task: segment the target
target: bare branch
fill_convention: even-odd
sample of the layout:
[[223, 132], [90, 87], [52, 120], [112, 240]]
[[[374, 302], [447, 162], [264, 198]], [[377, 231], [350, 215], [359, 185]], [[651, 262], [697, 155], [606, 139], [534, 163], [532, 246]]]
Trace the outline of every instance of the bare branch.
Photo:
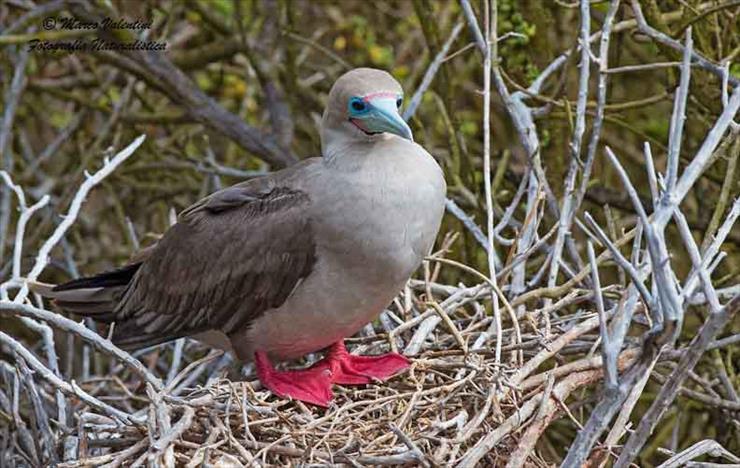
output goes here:
[[648, 439], [654, 428], [665, 412], [674, 400], [683, 382], [706, 350], [716, 335], [729, 323], [740, 308], [740, 295], [737, 295], [717, 313], [711, 313], [680, 359], [675, 369], [661, 389], [648, 410], [641, 419], [638, 425], [622, 449], [620, 456], [615, 464], [615, 468], [624, 468], [630, 465]]
[[[444, 61], [448, 53], [450, 48], [458, 36], [464, 26], [464, 22], [457, 22], [453, 28], [448, 38], [442, 46], [428, 67], [425, 73], [420, 85], [414, 93], [403, 114], [403, 118], [408, 121], [413, 117], [422, 99], [424, 94], [430, 86], [437, 72]], [[471, 6], [468, 3], [468, 8]]]
[[58, 377], [41, 363], [41, 362], [20, 343], [5, 333], [0, 332], [0, 341], [11, 348], [13, 351], [23, 358], [30, 367], [45, 379], [68, 395], [76, 397], [93, 407], [113, 417], [122, 423], [129, 424], [134, 421], [132, 416], [105, 403], [92, 396], [80, 388], [73, 382], [70, 384]]

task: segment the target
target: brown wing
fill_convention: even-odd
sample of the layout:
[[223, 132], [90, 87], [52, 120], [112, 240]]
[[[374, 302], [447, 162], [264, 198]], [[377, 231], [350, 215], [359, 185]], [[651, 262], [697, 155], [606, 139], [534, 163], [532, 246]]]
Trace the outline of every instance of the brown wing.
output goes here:
[[282, 187], [247, 183], [217, 192], [185, 211], [178, 222], [166, 233], [137, 271], [113, 313], [114, 328], [113, 341], [124, 348], [139, 348], [213, 329], [219, 329], [229, 334], [242, 328], [266, 310], [280, 306], [290, 294], [298, 282], [310, 273], [316, 260], [314, 242], [306, 208], [310, 201], [306, 193]]

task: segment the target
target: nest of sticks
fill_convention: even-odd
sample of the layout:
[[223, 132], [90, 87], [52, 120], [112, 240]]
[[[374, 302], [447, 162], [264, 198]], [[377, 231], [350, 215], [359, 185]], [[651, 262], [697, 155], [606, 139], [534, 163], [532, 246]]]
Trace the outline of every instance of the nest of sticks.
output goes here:
[[[570, 414], [565, 402], [574, 390], [601, 380], [601, 358], [593, 356], [598, 322], [594, 312], [582, 310], [551, 323], [551, 336], [545, 340], [543, 331], [529, 327], [539, 321], [528, 313], [520, 324], [503, 329], [498, 360], [494, 317], [485, 312], [492, 295], [487, 284], [448, 286], [434, 282], [434, 268], [428, 281], [413, 281], [389, 310], [347, 342], [351, 351], [372, 354], [397, 350], [413, 358], [411, 369], [385, 383], [358, 387], [334, 386], [335, 400], [327, 410], [280, 398], [262, 388], [248, 367], [242, 381], [225, 378], [235, 368], [229, 357], [206, 349], [195, 341], [185, 340], [137, 355], [153, 375], [168, 375], [160, 392], [145, 382], [148, 398], [143, 398], [142, 380], [123, 363], [78, 384], [81, 390], [124, 411], [129, 421], [122, 425], [120, 415], [72, 398], [67, 412], [77, 415], [77, 425], [63, 438], [73, 460], [59, 466], [122, 466], [150, 464], [193, 466], [240, 466], [244, 465], [281, 466], [301, 464], [472, 466], [477, 462], [492, 466], [515, 459], [538, 461], [533, 448], [552, 420]], [[54, 400], [55, 387], [37, 384], [41, 402]], [[571, 305], [589, 299], [589, 291], [575, 291], [566, 298]], [[546, 360], [565, 364], [549, 372], [535, 371]], [[625, 364], [635, 353], [623, 352]], [[182, 362], [192, 362], [176, 373]]]
[[[337, 465], [494, 466], [512, 463], [548, 466], [534, 448], [552, 421], [565, 417], [575, 429], [578, 425], [566, 403], [573, 391], [602, 381], [602, 358], [595, 353], [598, 336], [597, 312], [577, 306], [593, 299], [593, 291], [573, 289], [552, 305], [533, 314], [500, 296], [502, 312], [510, 311], [498, 339], [496, 318], [490, 314], [492, 291], [489, 282], [453, 286], [437, 283], [442, 268], [470, 268], [443, 258], [444, 249], [424, 264], [425, 280], [412, 280], [387, 311], [346, 342], [351, 351], [368, 355], [397, 350], [412, 358], [412, 368], [387, 382], [358, 387], [334, 386], [335, 400], [327, 410], [277, 397], [260, 386], [251, 366], [240, 367], [228, 356], [186, 339], [134, 355], [130, 361], [107, 360], [87, 349], [71, 351], [91, 360], [82, 367], [99, 369], [85, 381], [70, 384], [71, 392], [90, 396], [68, 399], [67, 414], [74, 414], [76, 422], [58, 437], [63, 440], [65, 455], [59, 466], [238, 466]], [[52, 432], [58, 428], [52, 410], [57, 385], [32, 379], [25, 359], [18, 359], [18, 374], [39, 398], [31, 400], [35, 415], [51, 420]], [[38, 439], [35, 428], [23, 428], [16, 442], [20, 448]], [[634, 361], [638, 350], [629, 348], [619, 356], [620, 369]], [[107, 340], [84, 340], [110, 354], [114, 348]], [[561, 315], [542, 328], [543, 316], [559, 310]], [[292, 366], [309, 365], [318, 354]], [[10, 382], [15, 370], [3, 368]], [[53, 315], [60, 324], [68, 319]]]

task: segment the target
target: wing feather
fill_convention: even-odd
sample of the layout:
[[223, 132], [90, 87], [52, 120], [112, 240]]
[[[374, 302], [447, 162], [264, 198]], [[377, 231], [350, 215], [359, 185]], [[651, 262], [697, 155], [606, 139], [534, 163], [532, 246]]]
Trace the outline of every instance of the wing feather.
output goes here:
[[228, 334], [243, 328], [266, 310], [281, 305], [301, 280], [310, 274], [315, 262], [315, 245], [306, 208], [311, 201], [307, 194], [297, 190], [260, 184], [241, 184], [213, 194], [185, 211], [178, 222], [166, 233], [137, 271], [113, 313], [115, 326], [112, 340], [123, 347], [138, 348], [217, 328]]

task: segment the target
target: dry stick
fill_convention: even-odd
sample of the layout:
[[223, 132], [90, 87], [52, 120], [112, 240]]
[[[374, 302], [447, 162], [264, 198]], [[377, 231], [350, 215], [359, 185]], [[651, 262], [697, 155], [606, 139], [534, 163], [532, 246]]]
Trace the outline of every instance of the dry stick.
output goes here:
[[90, 190], [112, 173], [117, 167], [129, 158], [145, 139], [145, 134], [140, 136], [109, 160], [105, 160], [102, 168], [92, 175], [87, 175], [85, 180], [81, 185], [71, 203], [68, 211], [53, 233], [44, 243], [39, 250], [35, 263], [14, 300], [19, 303], [25, 299], [28, 293], [28, 281], [35, 281], [48, 264], [51, 251], [66, 233], [69, 228], [73, 225]]
[[454, 26], [448, 38], [442, 46], [428, 67], [418, 88], [417, 88], [403, 113], [404, 120], [409, 121], [414, 115], [417, 109], [420, 104], [424, 94], [428, 89], [442, 64], [445, 60], [450, 48], [458, 36], [464, 26], [463, 22], [459, 21]]
[[[437, 72], [444, 61], [449, 50], [465, 24], [459, 21], [453, 28], [448, 39], [443, 45], [427, 69], [421, 83], [415, 92], [409, 104], [403, 114], [403, 118], [408, 121], [413, 117], [419, 105], [424, 94], [431, 84]], [[490, 253], [491, 249], [490, 250], [480, 229], [471, 218], [464, 213], [452, 199], [446, 198], [446, 209], [461, 221], [466, 228], [473, 234], [475, 239]]]
[[[27, 317], [21, 317], [21, 321], [28, 327], [40, 335], [42, 339], [44, 351], [51, 370], [57, 377], [61, 377], [55, 345], [54, 337], [52, 329], [46, 324], [33, 320]], [[57, 408], [57, 418], [60, 425], [67, 426], [67, 403], [61, 391], [57, 391], [55, 397]]]
[[598, 239], [606, 246], [615, 262], [629, 275], [633, 283], [638, 290], [646, 305], [651, 305], [654, 301], [653, 297], [648, 291], [640, 277], [638, 270], [621, 254], [617, 245], [611, 241], [607, 235], [596, 222], [587, 211], [584, 217], [593, 229]]
[[[519, 206], [520, 201], [528, 186], [530, 169], [527, 168], [520, 182], [516, 192], [511, 202], [504, 212], [499, 222], [494, 229], [494, 233], [497, 239], [502, 240], [497, 236], [503, 229], [509, 225], [514, 213]], [[507, 245], [511, 245], [512, 241], [509, 241]]]
[[[488, 248], [487, 237], [473, 219], [458, 206], [452, 199], [446, 198], [445, 203], [446, 211], [456, 217], [473, 236], [480, 246], [488, 252]], [[501, 264], [495, 251], [494, 252], [494, 259], [497, 264]]]
[[[8, 412], [12, 414], [12, 420], [14, 428], [13, 438], [17, 440], [14, 442], [27, 450], [29, 463], [41, 464], [38, 454], [37, 445], [34, 438], [29, 431], [25, 422], [20, 415], [20, 377], [18, 372], [13, 368], [11, 372], [13, 379], [11, 394], [12, 403], [8, 402], [5, 406], [9, 408]], [[6, 415], [5, 418], [10, 421], [10, 416]], [[7, 367], [11, 367], [9, 364]]]
[[720, 302], [715, 289], [711, 282], [710, 274], [702, 265], [702, 261], [698, 247], [692, 235], [685, 217], [677, 208], [674, 213], [674, 218], [679, 229], [680, 234], [693, 265], [693, 268], [697, 271], [704, 290], [705, 297], [710, 307], [711, 313], [717, 313], [721, 308]]
[[567, 230], [569, 230], [576, 212], [583, 203], [590, 179], [600, 139], [601, 130], [603, 123], [606, 105], [608, 78], [606, 71], [608, 67], [608, 57], [613, 23], [620, 6], [620, 0], [611, 0], [601, 31], [598, 62], [599, 70], [597, 89], [597, 99], [594, 119], [592, 124], [591, 137], [588, 145], [586, 158], [583, 167], [583, 173], [580, 185], [576, 194], [573, 208], [569, 214], [570, 218]]
[[[717, 442], [710, 439], [706, 439], [695, 444], [670, 458], [656, 468], [675, 468], [688, 466], [690, 461], [703, 455], [708, 454], [715, 458], [724, 458], [735, 464], [740, 464], [740, 457], [733, 454], [723, 447]], [[730, 466], [732, 465], [710, 465], [712, 466]], [[708, 463], [702, 466], [710, 466]]]
[[[631, 5], [637, 24], [639, 30], [654, 40], [679, 51], [683, 51], [683, 46], [677, 41], [671, 38], [665, 34], [655, 29], [648, 24], [644, 16], [638, 0], [632, 0]], [[710, 72], [720, 78], [724, 76], [722, 67], [714, 63], [695, 52], [691, 54], [691, 59], [700, 67]], [[735, 86], [740, 85], [740, 79], [731, 76], [728, 80]]]
[[[312, 452], [314, 457], [329, 460], [333, 459], [336, 462], [341, 462], [350, 463], [353, 461], [365, 465], [391, 466], [400, 465], [407, 465], [418, 462], [417, 454], [409, 450], [399, 454], [383, 456], [363, 455], [352, 457], [342, 454], [331, 454], [327, 452], [317, 451]], [[247, 448], [255, 450], [265, 450], [265, 453], [270, 452], [279, 454], [285, 456], [297, 458], [302, 458], [306, 456], [306, 451], [296, 448], [278, 445], [274, 443], [255, 442], [244, 440], [239, 440], [240, 443]]]
[[498, 288], [494, 255], [494, 244], [493, 240], [494, 234], [493, 203], [491, 189], [491, 141], [490, 118], [491, 104], [490, 100], [491, 84], [491, 66], [492, 54], [496, 53], [492, 48], [491, 40], [496, 41], [496, 37], [491, 37], [491, 28], [495, 28], [495, 16], [492, 22], [489, 16], [489, 9], [486, 8], [486, 28], [483, 73], [484, 88], [483, 93], [483, 139], [484, 179], [484, 193], [486, 198], [487, 240], [487, 256], [489, 279], [492, 286], [491, 297], [494, 319], [496, 325], [495, 358], [495, 365], [499, 367], [501, 360], [502, 332], [501, 317], [497, 292]]
[[149, 443], [149, 439], [145, 437], [140, 440], [140, 441], [121, 451], [98, 456], [97, 457], [85, 458], [78, 460], [60, 464], [57, 466], [60, 468], [77, 468], [81, 466], [101, 466], [101, 468], [116, 468], [122, 465], [129, 458], [135, 455], [146, 447]]
[[[607, 146], [607, 155], [611, 163], [616, 169], [640, 219], [647, 242], [648, 251], [653, 269], [654, 287], [657, 291], [657, 299], [648, 294], [636, 269], [618, 251], [596, 223], [587, 215], [588, 220], [604, 243], [608, 246], [622, 268], [630, 274], [633, 284], [637, 287], [656, 319], [662, 318], [662, 324], [671, 325], [666, 328], [656, 323], [652, 329], [660, 331], [659, 335], [647, 335], [650, 341], [657, 337], [660, 344], [673, 338], [675, 325], [681, 322], [683, 311], [670, 264], [664, 232], [667, 220], [660, 219], [661, 212], [671, 211], [680, 201], [675, 199], [677, 172], [677, 163], [681, 134], [685, 119], [681, 117], [685, 111], [685, 101], [688, 90], [688, 78], [682, 78], [683, 87], [679, 87], [672, 120], [671, 137], [668, 167], [670, 171], [675, 171], [670, 189], [665, 192], [659, 201], [654, 199], [653, 203], [657, 210], [652, 220], [648, 219], [638, 195], [627, 174], [612, 151]], [[625, 399], [627, 389], [649, 368], [657, 357], [652, 343], [648, 343], [647, 348], [638, 366], [634, 367], [617, 385], [606, 385], [603, 397], [592, 413], [588, 421], [577, 437], [561, 466], [580, 466], [585, 460], [594, 444]], [[682, 65], [682, 75], [690, 75], [690, 61], [686, 58]], [[650, 152], [646, 150], [646, 156], [649, 174], [653, 169]], [[688, 37], [684, 57], [689, 57], [691, 53], [691, 41]], [[688, 180], [685, 172], [680, 181]], [[651, 193], [656, 192], [651, 181]], [[661, 316], [656, 315], [659, 306]], [[717, 129], [718, 123], [710, 133]], [[692, 163], [698, 161], [698, 156]]]
[[395, 424], [391, 423], [389, 426], [391, 430], [406, 445], [415, 456], [418, 463], [422, 466], [426, 468], [431, 466], [423, 452], [419, 449], [417, 445], [411, 440], [409, 436], [405, 434], [402, 430], [398, 428]]
[[[404, 350], [404, 354], [411, 356], [417, 355], [427, 337], [439, 324], [442, 320], [439, 314], [432, 310], [429, 310], [397, 327], [390, 331], [388, 335], [388, 339], [392, 348], [396, 347], [395, 343], [399, 333], [412, 327], [420, 324]], [[439, 306], [445, 311], [451, 311], [456, 309], [468, 302], [475, 299], [483, 289], [484, 285], [479, 285], [471, 288], [461, 289], [447, 298]]]
[[686, 117], [686, 102], [689, 92], [691, 57], [693, 49], [693, 42], [691, 34], [691, 26], [686, 31], [686, 43], [683, 53], [682, 69], [679, 87], [675, 95], [670, 131], [666, 174], [667, 172], [666, 189], [667, 192], [672, 192], [677, 181], [678, 169], [678, 163], [681, 146], [683, 130]]
[[657, 210], [658, 204], [660, 197], [660, 192], [658, 188], [657, 175], [654, 164], [651, 147], [649, 142], [645, 141], [643, 147], [643, 151], [645, 158], [647, 175], [652, 201], [653, 211]]
[[[557, 388], [557, 392], [551, 388], [549, 392], [545, 389], [544, 398], [538, 412], [534, 417], [532, 422], [523, 433], [515, 451], [510, 456], [505, 468], [518, 468], [526, 466], [530, 455], [534, 449], [537, 442], [557, 414], [557, 410], [561, 407], [561, 403], [577, 386], [570, 384]], [[566, 383], [567, 379], [560, 384]]]
[[470, 468], [478, 466], [478, 462], [499, 443], [502, 439], [521, 426], [522, 422], [531, 416], [539, 406], [541, 399], [541, 394], [530, 399], [505, 421], [493, 430], [489, 432], [474, 445], [464, 456], [456, 466], [456, 468]]
[[[17, 222], [11, 281], [19, 281], [21, 273], [21, 258], [27, 222], [36, 211], [47, 204], [50, 196], [45, 195], [36, 203], [30, 207], [27, 206], [24, 192], [20, 186], [16, 185], [5, 171], [0, 171], [0, 176], [8, 187], [15, 192], [21, 213]], [[49, 367], [58, 378], [60, 374], [52, 329], [45, 325], [23, 316], [22, 322], [27, 326], [41, 335]], [[56, 390], [55, 394], [58, 422], [63, 426], [67, 426], [66, 401], [60, 389]], [[2, 299], [7, 299], [3, 288], [1, 295]]]
[[173, 378], [168, 381], [167, 385], [164, 389], [164, 393], [168, 395], [173, 392], [176, 386], [189, 374], [194, 370], [202, 366], [223, 355], [223, 351], [215, 350], [202, 358], [192, 362], [189, 364]]
[[[542, 394], [538, 394], [523, 404], [521, 408], [495, 429], [487, 434], [470, 449], [456, 466], [456, 468], [471, 468], [479, 465], [480, 460], [504, 438], [517, 428], [539, 408], [541, 404]], [[555, 385], [551, 395], [561, 401], [565, 400], [572, 391], [582, 386], [592, 383], [601, 377], [603, 371], [599, 369], [571, 374]], [[535, 441], [527, 450], [533, 449]]]
[[[98, 57], [129, 73], [136, 75], [150, 86], [168, 96], [172, 101], [185, 107], [194, 119], [210, 127], [226, 136], [243, 148], [271, 164], [282, 167], [298, 161], [295, 155], [281, 147], [273, 136], [247, 124], [237, 116], [227, 110], [200, 90], [192, 80], [162, 54], [157, 51], [134, 50], [136, 51], [107, 52], [99, 53]], [[93, 22], [98, 22], [103, 20], [97, 13], [84, 8], [75, 6], [72, 11], [78, 18]], [[106, 31], [98, 31], [102, 39], [111, 39]]]
[[188, 406], [183, 406], [183, 414], [177, 422], [165, 433], [160, 435], [159, 439], [151, 445], [153, 449], [158, 452], [163, 452], [175, 442], [185, 431], [189, 429], [192, 424], [195, 413], [194, 409]]
[[728, 143], [731, 147], [730, 153], [727, 156], [728, 159], [725, 177], [720, 191], [720, 195], [710, 220], [702, 242], [702, 250], [706, 249], [711, 241], [713, 235], [717, 230], [727, 207], [734, 184], [737, 184], [737, 177], [736, 172], [738, 168], [738, 163], [740, 163], [740, 132], [734, 132], [731, 137], [735, 141], [732, 143]]
[[278, 22], [281, 15], [276, 2], [267, 2], [265, 8], [264, 25], [256, 43], [253, 47], [248, 39], [244, 27], [243, 9], [240, 3], [236, 5], [236, 31], [228, 36], [238, 36], [241, 40], [242, 50], [252, 68], [263, 91], [265, 106], [267, 110], [273, 137], [276, 143], [288, 153], [293, 139], [295, 126], [290, 110], [284, 87], [279, 84], [277, 70], [273, 61], [267, 60], [267, 58], [281, 55], [284, 50], [284, 41], [279, 37], [282, 33]]
[[[4, 99], [5, 109], [0, 127], [0, 163], [1, 167], [10, 170], [12, 165], [12, 157], [10, 151], [10, 144], [12, 137], [12, 129], [18, 103], [20, 100], [25, 84], [25, 70], [29, 57], [29, 48], [22, 46], [17, 63], [16, 63], [12, 79], [7, 91]], [[4, 195], [0, 201], [0, 265], [2, 265], [4, 258], [5, 240], [10, 219], [10, 202], [9, 189], [4, 186], [0, 188], [0, 194]]]
[[18, 201], [18, 207], [20, 214], [16, 228], [15, 242], [14, 246], [12, 268], [12, 279], [18, 279], [21, 275], [21, 261], [26, 225], [32, 215], [38, 210], [48, 204], [50, 197], [46, 194], [37, 202], [29, 208], [27, 205], [25, 195], [23, 189], [18, 185], [14, 183], [10, 175], [5, 171], [0, 171], [0, 175], [6, 187], [14, 192]]
[[[648, 365], [648, 370], [642, 374], [640, 382], [636, 386], [632, 386], [633, 380], [637, 374], [625, 377], [621, 383], [618, 380], [618, 361], [620, 357], [619, 353], [636, 305], [637, 293], [633, 285], [626, 290], [627, 302], [620, 301], [621, 311], [615, 314], [613, 320], [613, 335], [610, 336], [606, 324], [606, 315], [603, 311], [603, 304], [598, 306], [601, 328], [603, 364], [606, 376], [604, 388], [604, 396], [591, 414], [585, 426], [581, 429], [568, 454], [585, 458], [599, 436], [611, 419], [614, 413], [621, 405], [627, 391], [632, 391], [633, 406], [642, 391], [635, 394], [634, 387], [642, 388], [646, 382], [649, 374], [657, 359], [651, 360]], [[589, 259], [591, 263], [593, 272], [597, 271], [592, 247], [589, 242]], [[629, 416], [632, 406], [628, 404], [621, 414], [626, 420]], [[597, 288], [599, 284], [598, 272], [594, 276], [594, 282]], [[640, 357], [645, 359], [644, 355]]]
[[735, 297], [719, 311], [711, 313], [689, 346], [682, 355], [675, 369], [668, 378], [651, 405], [622, 449], [620, 456], [614, 466], [616, 468], [623, 468], [629, 466], [638, 454], [652, 432], [655, 426], [668, 408], [673, 402], [683, 382], [706, 350], [714, 338], [734, 316], [740, 309], [740, 294]]
[[[709, 264], [712, 262], [717, 262], [720, 257], [718, 254], [719, 249], [729, 234], [735, 222], [740, 216], [740, 197], [738, 197], [733, 204], [731, 209], [726, 218], [709, 244], [704, 250], [703, 255], [702, 268], [706, 268], [711, 271], [714, 268]], [[693, 267], [685, 282], [682, 297], [684, 302], [688, 301], [693, 294], [698, 280], [698, 270]]]
[[[512, 278], [510, 284], [510, 293], [512, 297], [517, 297], [526, 290], [526, 262], [528, 258], [527, 252], [533, 252], [531, 245], [537, 231], [537, 223], [531, 221], [535, 218], [541, 200], [538, 181], [534, 173], [528, 169], [527, 184], [527, 199], [525, 211], [526, 212], [525, 223], [518, 235], [516, 250], [516, 254], [521, 260], [512, 266]], [[524, 315], [524, 306], [519, 306], [517, 313], [518, 317]], [[545, 316], [546, 321], [550, 316]]]
[[[528, 163], [535, 173], [537, 183], [542, 186], [547, 197], [548, 205], [553, 216], [557, 217], [559, 213], [556, 200], [548, 183], [541, 163], [539, 142], [531, 109], [524, 104], [523, 100], [524, 96], [520, 94], [510, 94], [505, 84], [499, 68], [496, 54], [493, 55], [491, 64], [494, 82], [499, 93], [516, 128], [520, 141], [528, 156]], [[461, 0], [461, 5], [469, 27], [474, 34], [478, 47], [485, 59], [488, 49], [473, 11], [468, 0]], [[493, 45], [493, 51], [496, 52], [496, 41], [494, 36]], [[491, 26], [496, 26], [493, 20]]]
[[[548, 78], [567, 62], [569, 55], [575, 51], [571, 49], [564, 52], [550, 63], [540, 74], [527, 89], [528, 93], [539, 94], [540, 90]], [[635, 19], [621, 21], [613, 26], [613, 32], [618, 33], [634, 29], [639, 26]], [[677, 10], [678, 11], [666, 13], [661, 16], [661, 20], [667, 23], [681, 20], [684, 16], [683, 11]], [[589, 43], [595, 42], [596, 40], [601, 38], [602, 31], [598, 31], [589, 37]], [[705, 2], [697, 7], [702, 10], [714, 6], [714, 2]], [[720, 72], [719, 76], [723, 76]]]
[[16, 363], [16, 367], [21, 376], [32, 406], [35, 421], [44, 443], [44, 449], [48, 454], [50, 465], [54, 465], [58, 463], [55, 440], [50, 427], [50, 419], [44, 407], [38, 387], [37, 387], [32, 374], [25, 362], [21, 359]]
[[[532, 390], [545, 384], [550, 375], [556, 378], [564, 377], [576, 373], [589, 370], [603, 369], [603, 357], [596, 355], [594, 356], [580, 359], [530, 377], [521, 382], [518, 388], [522, 391]], [[637, 347], [624, 350], [618, 357], [618, 369], [624, 369], [634, 364], [642, 351]]]
[[588, 258], [592, 269], [592, 277], [594, 286], [595, 302], [600, 322], [600, 326], [601, 350], [606, 379], [604, 384], [610, 387], [615, 387], [618, 385], [617, 380], [617, 370], [616, 361], [619, 353], [619, 349], [613, 349], [608, 331], [607, 322], [607, 315], [605, 311], [598, 268], [592, 243], [588, 240], [587, 245]]
[[5, 333], [0, 332], [0, 341], [6, 345], [26, 361], [29, 366], [43, 378], [69, 396], [78, 398], [92, 407], [104, 413], [125, 424], [130, 424], [134, 422], [133, 417], [129, 414], [113, 407], [99, 400], [78, 387], [73, 381], [69, 383], [59, 378], [49, 369], [45, 366], [29, 351], [20, 343]]
[[[570, 229], [573, 213], [578, 207], [574, 205], [575, 199], [575, 189], [576, 179], [581, 161], [581, 148], [585, 127], [590, 71], [590, 58], [591, 52], [589, 43], [590, 21], [590, 0], [580, 0], [580, 25], [579, 42], [581, 53], [578, 95], [576, 109], [575, 124], [570, 145], [570, 163], [564, 186], [564, 192], [558, 229], [551, 257], [547, 286], [554, 287], [556, 283], [560, 265], [560, 259], [566, 236], [570, 234]], [[605, 27], [611, 23], [613, 16], [605, 21]], [[550, 305], [552, 299], [546, 298], [545, 306]], [[608, 40], [609, 34], [601, 35]]]
[[[643, 390], [649, 379], [652, 371], [657, 360], [651, 363], [641, 377], [635, 382], [623, 404], [622, 408], [605, 439], [604, 446], [608, 449], [613, 446], [615, 446], [624, 434], [632, 411], [642, 395]], [[605, 456], [602, 466], [608, 460]]]
[[25, 304], [0, 301], [0, 315], [26, 317], [46, 322], [54, 327], [77, 336], [89, 343], [99, 350], [110, 355], [131, 369], [146, 382], [151, 384], [158, 392], [164, 388], [161, 380], [155, 376], [139, 361], [126, 352], [117, 347], [110, 341], [102, 337], [79, 323], [57, 314]]
[[658, 63], [653, 63], [633, 65], [624, 66], [612, 68], [605, 70], [604, 73], [611, 74], [624, 73], [638, 71], [650, 71], [658, 69], [674, 67], [679, 66], [682, 62], [656, 62]]
[[[441, 306], [436, 302], [428, 303], [438, 314], [441, 319], [445, 324], [448, 328], [458, 344], [465, 354], [468, 354], [468, 349], [467, 344], [454, 323], [449, 316]], [[498, 332], [500, 337], [500, 326]]]
[[[512, 306], [516, 307], [531, 300], [543, 297], [559, 297], [569, 292], [579, 284], [591, 271], [590, 266], [587, 264], [572, 278], [565, 283], [553, 288], [544, 287], [529, 291], [517, 297], [511, 301]], [[616, 247], [621, 247], [634, 238], [637, 228], [626, 233], [622, 238], [613, 243]], [[613, 255], [611, 251], [604, 251], [597, 258], [598, 264], [602, 264]]]
[[[672, 201], [677, 207], [711, 161], [712, 157], [724, 134], [730, 126], [740, 107], [740, 86], [736, 86], [727, 105], [717, 120], [689, 165], [685, 168], [672, 193]], [[672, 216], [673, 210], [671, 206], [666, 207], [661, 205], [654, 216], [658, 225], [666, 224]]]
[[459, 0], [468, 25], [473, 33], [477, 47], [484, 56], [487, 52], [488, 48], [484, 37], [478, 25], [478, 21], [470, 4], [469, 0]]
[[[576, 48], [567, 50], [550, 62], [525, 91], [530, 95], [537, 95], [549, 77], [559, 70], [566, 63], [571, 54], [580, 50], [580, 43]], [[725, 72], [724, 68], [714, 65], [695, 51], [693, 55], [697, 60], [696, 66], [707, 68], [701, 65], [710, 64], [709, 70], [722, 79], [729, 79], [730, 74]], [[619, 33], [632, 30], [640, 26], [635, 19], [621, 21], [613, 26], [612, 32]], [[629, 66], [612, 69], [615, 73], [623, 71], [639, 70], [643, 68], [661, 68], [669, 65], [665, 63]], [[684, 17], [684, 13], [680, 10], [661, 14], [661, 20], [667, 23], [679, 21]], [[714, 6], [714, 2], [705, 2], [697, 6], [698, 10], [705, 11]], [[592, 43], [601, 38], [603, 33], [601, 30], [592, 34], [589, 38], [589, 43]], [[671, 46], [682, 51], [682, 47], [678, 42], [674, 41]], [[735, 85], [739, 80], [733, 78]], [[678, 61], [672, 64], [679, 65]], [[613, 72], [608, 69], [607, 73]], [[643, 17], [643, 24], [646, 24]]]
[[[740, 402], [729, 400], [716, 396], [711, 396], [701, 392], [684, 387], [681, 387], [678, 392], [679, 395], [687, 397], [702, 403], [710, 407], [718, 409], [725, 409], [731, 411], [740, 411]], [[656, 381], [662, 384], [666, 383], [666, 378], [657, 373], [652, 373]], [[688, 375], [693, 378], [699, 377], [692, 372]], [[707, 388], [711, 391], [711, 387], [707, 384]]]
[[501, 279], [513, 269], [527, 259], [535, 252], [542, 247], [557, 230], [557, 225], [553, 225], [551, 229], [534, 244], [529, 247], [525, 250], [515, 255], [509, 264], [499, 271], [497, 273], [497, 278]]
[[[642, 224], [651, 261], [654, 284], [657, 290], [657, 298], [653, 298], [656, 303], [648, 304], [652, 308], [659, 305], [665, 324], [669, 326], [662, 330], [663, 339], [672, 339], [671, 335], [673, 331], [672, 326], [680, 322], [682, 317], [682, 310], [678, 293], [671, 268], [665, 237], [665, 224], [659, 224], [656, 216], [652, 223], [648, 218], [634, 186], [631, 182], [627, 173], [609, 147], [605, 148], [609, 160], [616, 169], [640, 219]], [[672, 192], [666, 192], [660, 201], [661, 208], [672, 205]]]
[[636, 382], [646, 374], [648, 369], [652, 369], [659, 356], [655, 347], [650, 346], [644, 349], [638, 361], [623, 376], [616, 388], [605, 387], [602, 397], [592, 411], [588, 421], [579, 432], [560, 467], [582, 466], [598, 438], [608, 426], [613, 417], [623, 404], [629, 392]]
[[[149, 407], [149, 435], [153, 440], [155, 429], [160, 439], [171, 431], [171, 422], [168, 407], [164, 405], [162, 394], [155, 392], [151, 385], [147, 383], [146, 388], [146, 392], [151, 403]], [[169, 467], [174, 467], [174, 447], [170, 444], [165, 443], [161, 449], [149, 454], [150, 465], [152, 463]], [[156, 423], [156, 429], [152, 423]], [[152, 443], [153, 446], [157, 443]]]
[[[516, 341], [517, 344], [521, 344], [521, 331], [517, 317], [515, 312], [503, 293], [500, 289], [495, 281], [495, 278], [492, 280], [473, 268], [455, 261], [447, 259], [434, 257], [427, 257], [427, 260], [451, 265], [473, 274], [485, 281], [502, 301], [514, 326]], [[500, 326], [498, 332], [500, 334]]]
[[[665, 203], [657, 208], [653, 218], [658, 229], [662, 229], [670, 218], [672, 211], [672, 203], [678, 205], [688, 191], [698, 178], [711, 159], [713, 152], [719, 143], [723, 134], [732, 122], [732, 118], [740, 106], [740, 93], [737, 88], [732, 99], [728, 104], [731, 108], [726, 107], [723, 113], [709, 133], [692, 163], [687, 167], [677, 185], [677, 194], [670, 199], [671, 203]], [[652, 167], [652, 157], [646, 145], [646, 156], [648, 163], [648, 167]], [[622, 244], [626, 239], [622, 238], [617, 244]], [[525, 296], [534, 296], [535, 290]], [[583, 270], [576, 276], [581, 276], [584, 272]], [[561, 288], [549, 288], [553, 291]], [[573, 284], [572, 280], [567, 284]]]

